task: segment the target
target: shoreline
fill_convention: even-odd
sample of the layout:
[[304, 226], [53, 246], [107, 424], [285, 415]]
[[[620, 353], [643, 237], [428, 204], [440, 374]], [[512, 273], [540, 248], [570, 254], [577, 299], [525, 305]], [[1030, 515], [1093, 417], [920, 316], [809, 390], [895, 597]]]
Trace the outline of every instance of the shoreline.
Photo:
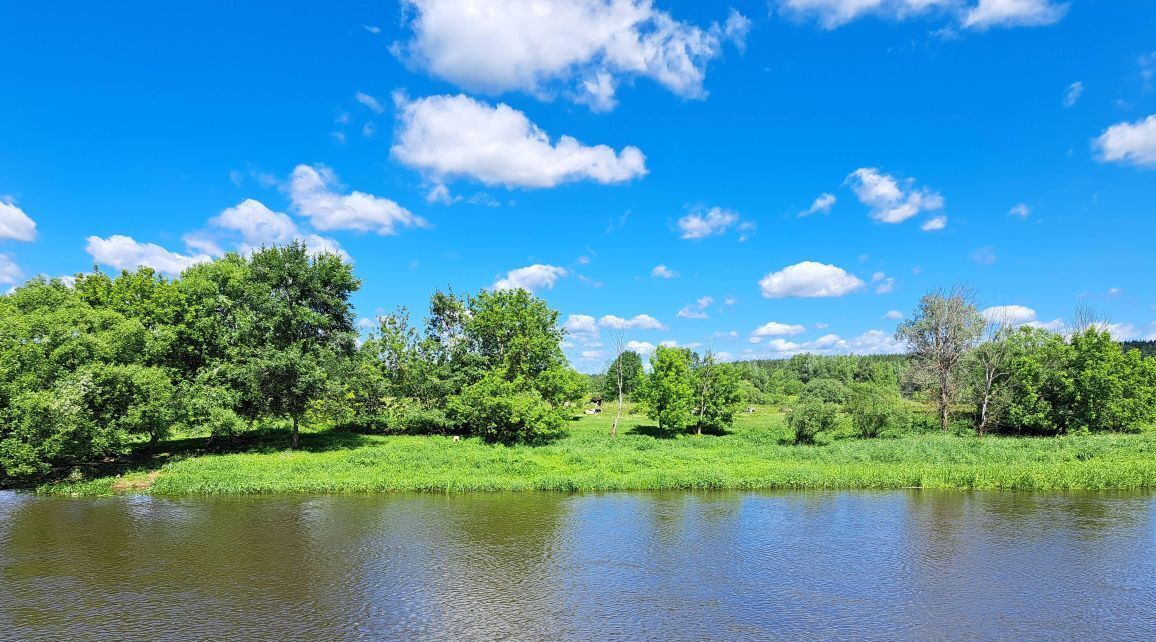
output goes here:
[[829, 435], [818, 445], [798, 446], [785, 443], [786, 429], [779, 413], [741, 417], [733, 430], [721, 435], [655, 436], [643, 417], [624, 417], [625, 433], [614, 440], [605, 435], [610, 417], [585, 417], [574, 422], [567, 437], [539, 446], [487, 444], [476, 438], [457, 440], [443, 436], [381, 436], [336, 432], [305, 433], [300, 451], [277, 449], [276, 435], [254, 442], [255, 451], [175, 457], [159, 466], [140, 465], [123, 475], [47, 483], [34, 488], [40, 494], [86, 496], [143, 493], [157, 496], [386, 493], [597, 492], [687, 490], [932, 490], [1131, 491], [1156, 489], [1156, 432], [1038, 437], [989, 436], [982, 439], [928, 431], [898, 432], [872, 440], [856, 439], [845, 432]]

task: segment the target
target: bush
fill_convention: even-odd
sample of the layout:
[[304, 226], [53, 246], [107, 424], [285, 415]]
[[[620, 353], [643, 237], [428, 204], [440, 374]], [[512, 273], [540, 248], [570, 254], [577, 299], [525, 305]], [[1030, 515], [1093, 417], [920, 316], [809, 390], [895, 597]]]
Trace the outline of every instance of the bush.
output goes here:
[[800, 399], [811, 399], [838, 405], [846, 404], [849, 400], [851, 395], [850, 389], [838, 380], [827, 378], [813, 379], [805, 385], [800, 395]]
[[424, 407], [415, 400], [409, 399], [394, 400], [377, 412], [369, 413], [356, 413], [338, 424], [341, 429], [364, 434], [443, 434], [450, 431], [454, 425], [444, 409]]
[[465, 388], [461, 394], [451, 399], [449, 405], [450, 417], [459, 427], [488, 441], [504, 443], [539, 443], [560, 436], [565, 422], [563, 412], [544, 401], [538, 392], [527, 386], [491, 375]]
[[794, 433], [794, 444], [812, 444], [819, 433], [832, 430], [835, 426], [838, 412], [838, 407], [834, 404], [811, 398], [802, 401], [787, 417], [787, 423]]
[[902, 426], [907, 420], [907, 414], [898, 390], [890, 386], [867, 384], [858, 384], [852, 388], [851, 399], [847, 407], [856, 431], [863, 438], [874, 438], [879, 436], [885, 428]]

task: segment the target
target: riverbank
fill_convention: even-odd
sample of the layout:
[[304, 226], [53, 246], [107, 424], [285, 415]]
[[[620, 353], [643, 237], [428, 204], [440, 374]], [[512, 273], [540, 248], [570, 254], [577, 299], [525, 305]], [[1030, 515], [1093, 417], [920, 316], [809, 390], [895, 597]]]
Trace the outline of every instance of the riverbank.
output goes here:
[[537, 490], [580, 491], [696, 489], [886, 489], [909, 488], [995, 490], [1095, 490], [1156, 488], [1156, 432], [1067, 436], [1058, 438], [1025, 438], [942, 434], [936, 431], [889, 434], [875, 440], [860, 440], [844, 431], [822, 436], [817, 446], [793, 446], [782, 415], [771, 408], [739, 417], [733, 430], [721, 435], [661, 435], [644, 416], [626, 416], [617, 440], [608, 436], [612, 416], [584, 416], [571, 424], [568, 436], [545, 446], [505, 446], [441, 436], [373, 436], [331, 431], [304, 434], [300, 451], [283, 450], [283, 435], [272, 434], [234, 453], [177, 455], [140, 465], [123, 474], [43, 485], [39, 491], [56, 494], [96, 495], [129, 492], [165, 495], [410, 491], [439, 493]]

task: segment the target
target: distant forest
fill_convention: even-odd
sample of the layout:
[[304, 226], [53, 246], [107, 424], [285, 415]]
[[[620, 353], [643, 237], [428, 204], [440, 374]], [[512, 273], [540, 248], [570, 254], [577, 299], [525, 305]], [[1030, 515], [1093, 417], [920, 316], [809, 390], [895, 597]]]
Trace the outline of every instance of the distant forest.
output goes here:
[[1147, 340], [1143, 341], [1125, 341], [1120, 343], [1125, 351], [1133, 349], [1139, 350], [1143, 356], [1148, 357], [1156, 356], [1156, 340]]

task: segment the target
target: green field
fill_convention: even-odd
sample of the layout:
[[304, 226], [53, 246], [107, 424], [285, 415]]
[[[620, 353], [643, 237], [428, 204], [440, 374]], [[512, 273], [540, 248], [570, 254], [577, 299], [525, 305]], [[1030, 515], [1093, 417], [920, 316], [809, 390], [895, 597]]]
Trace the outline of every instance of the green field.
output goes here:
[[847, 428], [821, 436], [816, 446], [793, 446], [781, 412], [762, 407], [754, 414], [740, 414], [734, 429], [723, 435], [662, 435], [644, 416], [626, 415], [617, 440], [608, 436], [612, 415], [583, 416], [574, 420], [566, 437], [544, 446], [507, 446], [441, 436], [373, 436], [334, 431], [306, 433], [299, 451], [286, 450], [286, 434], [278, 430], [247, 436], [225, 453], [202, 452], [203, 438], [165, 441], [155, 457], [129, 465], [122, 474], [79, 478], [40, 486], [41, 492], [90, 495], [117, 492], [145, 492], [162, 495], [262, 493], [340, 493], [386, 491], [465, 492], [537, 490], [572, 491], [688, 489], [892, 489], [896, 488], [1076, 490], [1156, 488], [1156, 432], [1029, 438], [945, 434], [931, 429], [889, 434], [874, 440], [856, 439]]

